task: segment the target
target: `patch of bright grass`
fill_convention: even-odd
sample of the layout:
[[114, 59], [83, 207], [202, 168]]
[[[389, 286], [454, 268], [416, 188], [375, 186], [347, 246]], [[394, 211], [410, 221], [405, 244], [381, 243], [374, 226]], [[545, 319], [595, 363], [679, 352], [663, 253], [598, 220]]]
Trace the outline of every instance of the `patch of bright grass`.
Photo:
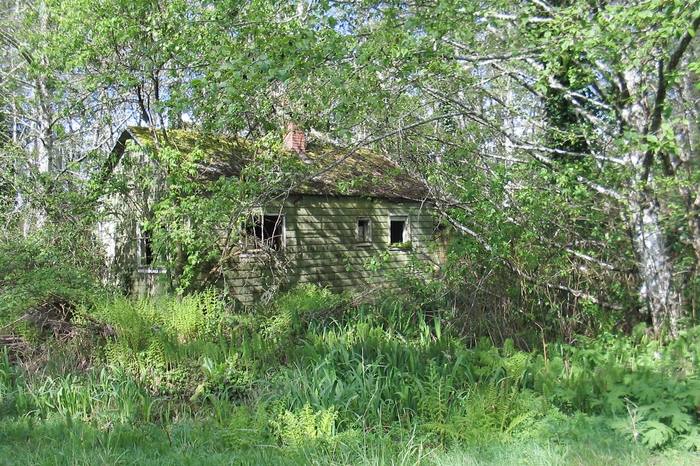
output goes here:
[[514, 441], [487, 445], [460, 446], [446, 451], [418, 443], [407, 431], [403, 437], [368, 435], [355, 441], [330, 445], [312, 445], [296, 448], [285, 448], [264, 442], [262, 435], [257, 439], [261, 442], [243, 446], [236, 442], [234, 430], [210, 420], [184, 420], [163, 426], [154, 424], [118, 425], [100, 428], [85, 422], [54, 418], [43, 421], [24, 419], [4, 420], [0, 425], [0, 465], [85, 465], [108, 464], [169, 465], [294, 465], [298, 464], [369, 465], [406, 465], [421, 464], [441, 466], [476, 465], [645, 465], [695, 465], [700, 463], [700, 454], [682, 452], [653, 453], [643, 447], [629, 443], [609, 433], [588, 433], [573, 441], [563, 439]]

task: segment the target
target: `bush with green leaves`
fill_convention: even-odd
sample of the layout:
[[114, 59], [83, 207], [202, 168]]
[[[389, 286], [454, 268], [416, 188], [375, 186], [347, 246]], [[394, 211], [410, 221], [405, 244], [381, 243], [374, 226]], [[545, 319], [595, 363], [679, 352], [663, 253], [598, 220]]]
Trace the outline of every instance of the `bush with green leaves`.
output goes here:
[[639, 441], [651, 448], [673, 446], [700, 451], [700, 327], [693, 327], [681, 333], [678, 338], [665, 343], [649, 337], [644, 326], [638, 326], [631, 337], [607, 334], [594, 339], [586, 339], [577, 346], [555, 346], [549, 349], [549, 358], [539, 355], [530, 367], [532, 387], [566, 411], [577, 411], [606, 416], [613, 427], [635, 441]]
[[335, 293], [328, 289], [312, 284], [302, 284], [280, 295], [271, 305], [268, 312], [259, 309], [266, 317], [262, 330], [263, 334], [272, 341], [282, 340], [293, 336], [300, 336], [312, 322], [327, 322], [338, 313], [347, 302], [346, 297]]
[[[68, 227], [47, 227], [26, 237], [18, 236], [0, 241], [0, 326], [12, 324], [26, 314], [43, 306], [56, 304], [65, 307], [74, 307], [82, 303], [89, 303], [106, 293], [100, 280], [101, 256], [94, 243], [88, 236], [87, 240], [82, 232]], [[14, 325], [14, 330], [29, 331], [31, 326]]]
[[238, 354], [231, 348], [229, 335], [226, 334], [227, 311], [224, 303], [214, 291], [206, 291], [182, 297], [165, 297], [150, 299], [111, 298], [90, 309], [83, 309], [84, 314], [102, 323], [114, 334], [104, 344], [103, 351], [106, 364], [125, 370], [143, 382], [153, 393], [184, 396], [199, 395], [204, 387], [213, 386], [204, 382], [207, 376], [215, 373], [218, 366], [236, 365]]

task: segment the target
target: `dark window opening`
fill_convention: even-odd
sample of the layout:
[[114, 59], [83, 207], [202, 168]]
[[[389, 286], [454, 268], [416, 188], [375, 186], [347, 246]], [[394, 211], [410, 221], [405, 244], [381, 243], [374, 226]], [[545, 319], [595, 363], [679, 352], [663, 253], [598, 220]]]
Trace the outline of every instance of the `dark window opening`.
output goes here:
[[153, 263], [153, 249], [152, 242], [150, 236], [151, 235], [146, 234], [144, 238], [144, 247], [145, 245], [144, 258], [145, 264], [150, 265]]
[[261, 247], [262, 240], [263, 236], [262, 231], [262, 223], [260, 217], [253, 217], [244, 225], [244, 238], [245, 244], [247, 248], [256, 248]]
[[267, 248], [275, 250], [279, 250], [283, 248], [284, 234], [284, 218], [280, 215], [265, 215], [261, 216], [256, 216], [251, 218], [244, 228], [246, 248], [253, 249]]
[[405, 237], [406, 221], [405, 217], [400, 219], [390, 219], [390, 244], [397, 244], [405, 242]]
[[146, 231], [141, 231], [139, 238], [139, 266], [144, 267], [149, 266], [153, 264], [154, 256], [153, 246], [151, 237], [150, 232]]
[[357, 220], [357, 238], [358, 242], [363, 243], [367, 243], [371, 242], [370, 220], [367, 218], [361, 218]]
[[277, 250], [281, 249], [283, 242], [283, 217], [278, 215], [265, 215], [263, 219], [263, 237], [267, 247]]

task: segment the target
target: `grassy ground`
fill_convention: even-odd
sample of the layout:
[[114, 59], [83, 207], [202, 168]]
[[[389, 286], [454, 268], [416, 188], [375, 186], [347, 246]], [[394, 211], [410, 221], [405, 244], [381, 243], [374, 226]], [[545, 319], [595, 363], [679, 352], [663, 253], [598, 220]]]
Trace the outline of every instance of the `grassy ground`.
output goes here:
[[692, 328], [670, 343], [648, 338], [643, 330], [633, 335], [600, 335], [575, 347], [551, 344], [547, 356], [520, 351], [510, 343], [498, 349], [486, 341], [472, 348], [438, 321], [393, 305], [391, 313], [380, 307], [343, 310], [346, 303], [325, 290], [303, 289], [287, 295], [260, 313], [233, 313], [211, 293], [147, 302], [118, 298], [76, 311], [72, 321], [61, 325], [62, 334], [17, 333], [19, 351], [0, 350], [0, 464], [63, 465], [127, 464], [140, 465], [202, 464], [477, 465], [625, 465], [700, 464], [700, 427], [697, 408], [700, 404], [700, 327]]
[[181, 464], [185, 465], [338, 464], [396, 465], [423, 464], [446, 466], [467, 465], [503, 465], [508, 464], [531, 465], [700, 465], [700, 454], [684, 452], [653, 453], [609, 433], [587, 433], [576, 438], [554, 437], [548, 440], [531, 440], [470, 446], [466, 445], [446, 450], [419, 444], [407, 433], [401, 438], [367, 436], [363, 439], [334, 445], [317, 445], [306, 448], [284, 448], [274, 444], [236, 445], [236, 433], [210, 420], [185, 420], [165, 426], [152, 424], [122, 425], [99, 428], [83, 422], [54, 419], [35, 421], [26, 419], [0, 422], [0, 463], [10, 465], [164, 465]]

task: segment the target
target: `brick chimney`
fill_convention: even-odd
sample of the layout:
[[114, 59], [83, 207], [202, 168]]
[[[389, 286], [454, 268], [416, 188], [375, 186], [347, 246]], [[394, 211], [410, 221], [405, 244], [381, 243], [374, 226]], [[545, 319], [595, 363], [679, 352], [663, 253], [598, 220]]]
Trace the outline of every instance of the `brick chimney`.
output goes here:
[[285, 150], [293, 151], [299, 154], [304, 154], [306, 151], [306, 138], [304, 132], [297, 125], [293, 123], [289, 123], [287, 126], [287, 132], [284, 138], [283, 142], [283, 146]]

